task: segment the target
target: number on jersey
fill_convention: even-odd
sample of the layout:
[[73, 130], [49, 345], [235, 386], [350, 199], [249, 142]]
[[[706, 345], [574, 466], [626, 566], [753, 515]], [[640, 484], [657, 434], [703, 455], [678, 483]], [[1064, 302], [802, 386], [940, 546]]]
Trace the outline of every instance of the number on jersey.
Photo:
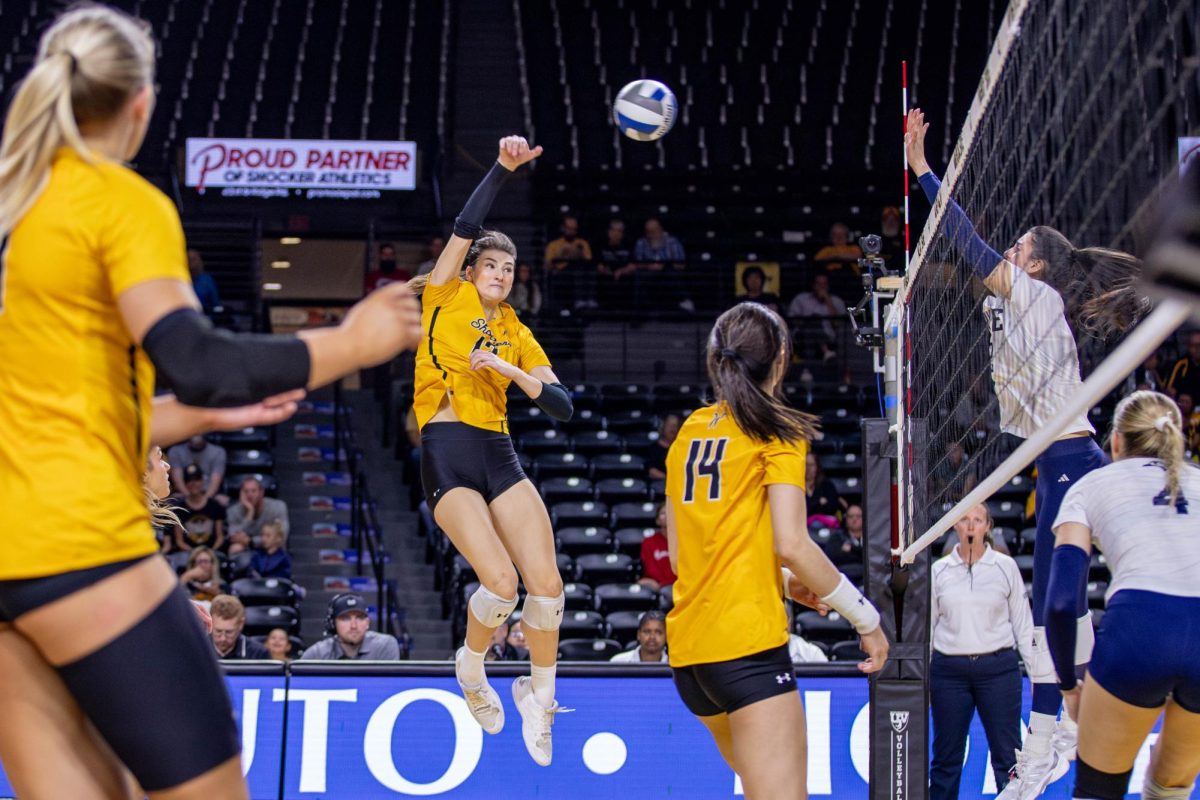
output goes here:
[[[1174, 504], [1177, 514], [1188, 514], [1188, 502], [1181, 490], [1177, 496]], [[1164, 488], [1159, 494], [1154, 497], [1153, 503], [1157, 506], [1166, 506], [1170, 504], [1169, 491]]]
[[683, 502], [689, 503], [694, 501], [697, 482], [703, 477], [708, 477], [708, 500], [719, 501], [721, 493], [721, 465], [728, 438], [715, 439], [693, 440], [690, 445], [685, 471], [685, 486]]

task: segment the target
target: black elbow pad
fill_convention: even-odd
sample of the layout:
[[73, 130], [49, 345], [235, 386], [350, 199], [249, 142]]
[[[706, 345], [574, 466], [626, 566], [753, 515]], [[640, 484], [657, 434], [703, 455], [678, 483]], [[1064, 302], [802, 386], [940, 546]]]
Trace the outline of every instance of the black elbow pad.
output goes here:
[[573, 405], [570, 393], [561, 383], [548, 384], [543, 381], [543, 390], [534, 400], [536, 404], [552, 418], [558, 421], [568, 421], [573, 414]]
[[310, 357], [305, 343], [294, 336], [231, 333], [214, 328], [210, 321], [193, 308], [172, 311], [154, 324], [144, 337], [142, 346], [166, 385], [183, 404], [202, 407], [232, 407], [256, 403], [270, 396], [307, 386], [310, 369]]

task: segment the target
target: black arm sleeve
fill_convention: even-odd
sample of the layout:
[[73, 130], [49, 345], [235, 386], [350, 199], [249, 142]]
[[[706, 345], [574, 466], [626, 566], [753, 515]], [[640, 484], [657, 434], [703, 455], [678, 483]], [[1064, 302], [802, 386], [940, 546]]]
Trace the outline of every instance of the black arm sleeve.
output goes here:
[[462, 238], [474, 240], [478, 238], [483, 229], [483, 224], [500, 188], [511, 173], [497, 160], [471, 195], [454, 224], [453, 233]]
[[573, 416], [573, 405], [570, 393], [562, 383], [550, 384], [543, 382], [543, 389], [539, 396], [534, 398], [534, 402], [549, 416], [558, 421], [567, 421]]
[[310, 370], [310, 358], [306, 344], [296, 337], [279, 335], [239, 334], [215, 329], [209, 320], [193, 308], [172, 311], [154, 324], [145, 336], [142, 345], [162, 379], [183, 404], [202, 407], [231, 407], [256, 403], [270, 396], [307, 386]]

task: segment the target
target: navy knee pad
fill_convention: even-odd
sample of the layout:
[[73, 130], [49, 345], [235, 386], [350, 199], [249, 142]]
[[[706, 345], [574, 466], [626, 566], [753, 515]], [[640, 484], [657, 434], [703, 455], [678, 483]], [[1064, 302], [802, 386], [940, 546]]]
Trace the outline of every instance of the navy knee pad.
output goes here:
[[1097, 800], [1123, 800], [1126, 796], [1133, 769], [1120, 773], [1111, 773], [1103, 772], [1090, 766], [1080, 758], [1076, 759], [1076, 772], [1074, 798], [1087, 798]]
[[196, 619], [191, 603], [178, 588], [136, 625], [96, 651], [76, 661], [57, 668], [70, 692], [120, 760], [130, 769], [144, 790], [164, 791], [201, 775], [240, 753], [239, 736], [226, 688], [211, 643]]

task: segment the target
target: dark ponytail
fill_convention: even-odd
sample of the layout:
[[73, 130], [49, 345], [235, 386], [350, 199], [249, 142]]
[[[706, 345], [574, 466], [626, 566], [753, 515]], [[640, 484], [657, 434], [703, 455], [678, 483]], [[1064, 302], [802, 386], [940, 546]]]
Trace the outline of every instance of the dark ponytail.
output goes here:
[[786, 325], [780, 316], [764, 306], [754, 303], [740, 303], [721, 315], [714, 326], [707, 345], [707, 368], [717, 402], [725, 404], [738, 427], [753, 439], [764, 442], [775, 439], [791, 442], [801, 439], [812, 440], [818, 433], [817, 418], [786, 405], [777, 387], [768, 387], [776, 368], [786, 369], [791, 359], [790, 339]]
[[1130, 330], [1148, 309], [1148, 300], [1137, 291], [1136, 283], [1141, 271], [1141, 261], [1133, 255], [1120, 251], [1097, 247], [1076, 249], [1062, 233], [1048, 226], [1037, 226], [1030, 230], [1033, 259], [1045, 262], [1044, 270], [1038, 277], [1056, 290], [1063, 299], [1069, 324], [1076, 333], [1084, 333], [1101, 339]]

